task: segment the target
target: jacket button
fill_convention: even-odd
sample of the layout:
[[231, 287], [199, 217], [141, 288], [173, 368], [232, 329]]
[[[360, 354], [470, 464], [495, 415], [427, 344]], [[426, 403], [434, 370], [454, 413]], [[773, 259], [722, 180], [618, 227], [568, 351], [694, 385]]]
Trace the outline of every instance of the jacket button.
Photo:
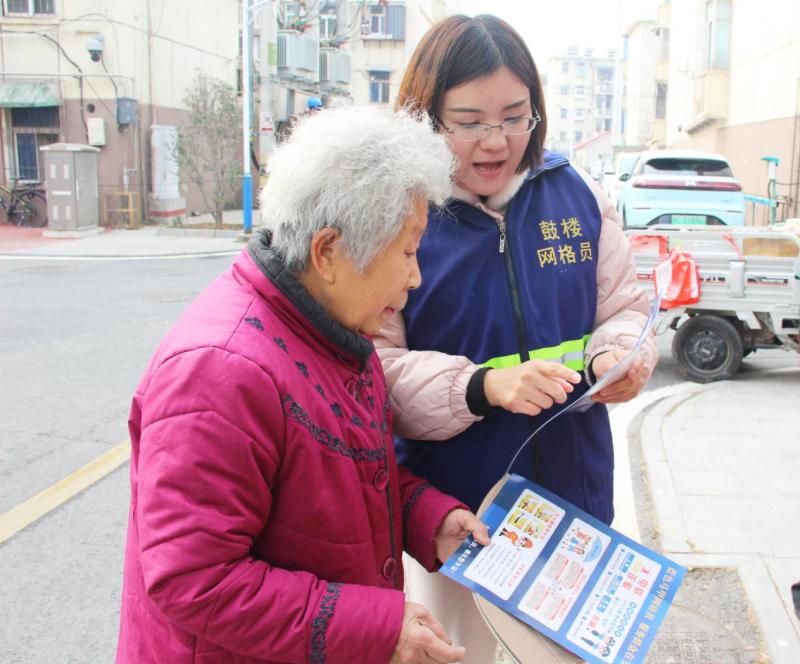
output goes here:
[[349, 379], [345, 385], [347, 391], [352, 398], [357, 398], [358, 392], [358, 387], [357, 382], [353, 379]]
[[382, 575], [385, 579], [390, 580], [394, 578], [397, 570], [397, 564], [396, 560], [392, 557], [388, 557], [385, 561], [382, 570]]
[[381, 468], [374, 474], [373, 480], [373, 485], [376, 490], [380, 492], [384, 491], [388, 485], [389, 477], [388, 473], [385, 469]]

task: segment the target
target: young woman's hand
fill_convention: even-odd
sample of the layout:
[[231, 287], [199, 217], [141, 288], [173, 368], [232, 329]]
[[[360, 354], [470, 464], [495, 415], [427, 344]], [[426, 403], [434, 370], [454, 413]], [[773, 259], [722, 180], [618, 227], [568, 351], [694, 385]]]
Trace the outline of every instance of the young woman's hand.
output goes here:
[[[591, 397], [594, 401], [605, 404], [626, 402], [638, 395], [645, 385], [648, 377], [643, 367], [643, 360], [640, 355], [634, 361], [631, 367], [623, 377], [607, 386]], [[597, 379], [601, 378], [604, 374], [630, 353], [626, 350], [613, 350], [596, 355], [592, 362], [592, 370]]]
[[565, 403], [568, 394], [574, 390], [573, 385], [579, 383], [582, 379], [579, 373], [555, 362], [540, 360], [531, 360], [513, 367], [489, 370], [484, 377], [484, 391], [488, 402], [494, 406], [499, 406], [512, 412], [534, 416], [558, 403]]
[[447, 514], [435, 536], [436, 551], [438, 560], [443, 563], [455, 552], [470, 533], [478, 544], [486, 546], [490, 543], [487, 527], [473, 513], [463, 509], [456, 509]]
[[389, 664], [435, 664], [455, 662], [460, 662], [465, 654], [465, 648], [454, 646], [442, 627], [422, 605], [406, 601], [402, 629]]

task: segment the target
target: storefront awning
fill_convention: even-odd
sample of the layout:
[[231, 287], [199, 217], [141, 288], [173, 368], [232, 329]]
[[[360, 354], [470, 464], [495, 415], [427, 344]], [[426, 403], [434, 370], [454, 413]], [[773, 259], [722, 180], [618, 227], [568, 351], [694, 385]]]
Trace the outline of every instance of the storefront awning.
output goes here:
[[15, 80], [13, 81], [0, 81], [0, 107], [18, 108], [23, 107], [49, 107], [58, 106], [62, 103], [57, 83], [50, 81], [27, 81]]

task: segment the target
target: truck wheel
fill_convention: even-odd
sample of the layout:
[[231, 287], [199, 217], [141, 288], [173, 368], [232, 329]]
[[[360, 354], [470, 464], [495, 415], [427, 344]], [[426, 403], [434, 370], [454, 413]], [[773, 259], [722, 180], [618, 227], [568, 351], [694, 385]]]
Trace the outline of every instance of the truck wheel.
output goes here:
[[726, 319], [718, 316], [705, 314], [692, 317], [677, 329], [672, 346], [672, 354], [676, 361], [677, 371], [684, 378], [701, 384], [731, 378], [740, 368], [744, 351], [742, 339], [736, 327]]

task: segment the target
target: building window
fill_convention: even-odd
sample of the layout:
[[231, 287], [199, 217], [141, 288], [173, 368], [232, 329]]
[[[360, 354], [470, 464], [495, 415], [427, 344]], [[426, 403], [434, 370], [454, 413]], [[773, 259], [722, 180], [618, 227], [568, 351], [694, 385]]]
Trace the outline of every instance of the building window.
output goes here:
[[282, 27], [285, 29], [294, 29], [302, 31], [306, 29], [306, 23], [307, 15], [304, 8], [300, 2], [286, 2], [283, 6], [284, 18]]
[[563, 131], [559, 132], [559, 141], [562, 142], [562, 143], [567, 141], [567, 135], [566, 131]]
[[579, 98], [583, 98], [585, 95], [585, 90], [584, 86], [576, 86], [575, 89], [575, 96]]
[[368, 39], [405, 40], [405, 5], [383, 4], [374, 4], [369, 6], [369, 12], [362, 18], [361, 30], [362, 36]]
[[575, 111], [575, 119], [580, 121], [584, 119], [584, 115], [585, 111], [583, 108], [576, 108]]
[[666, 62], [669, 58], [669, 38], [670, 32], [669, 28], [664, 27], [656, 28], [656, 33], [658, 40], [659, 62]]
[[569, 93], [569, 86], [567, 85], [564, 85], [560, 86], [560, 94], [563, 95], [568, 95]]
[[389, 104], [389, 72], [373, 71], [370, 74], [370, 103]]
[[657, 83], [656, 88], [655, 113], [655, 119], [666, 119], [667, 88], [667, 84], [663, 83]]
[[372, 5], [370, 8], [370, 34], [375, 35], [383, 35], [387, 34], [387, 24], [386, 7], [383, 5]]
[[582, 78], [586, 76], [586, 66], [584, 62], [579, 62], [577, 63], [576, 64], [576, 76]]
[[707, 69], [728, 69], [730, 65], [731, 19], [731, 0], [706, 0], [705, 9], [705, 64]]
[[59, 141], [59, 107], [46, 107], [38, 108], [11, 108], [8, 113], [11, 132], [11, 143], [13, 151], [12, 175], [15, 179], [31, 181], [40, 181], [44, 179], [43, 162], [40, 158], [39, 148]]
[[579, 144], [582, 140], [583, 136], [583, 132], [579, 131], [576, 131], [574, 135], [574, 142]]
[[23, 15], [27, 16], [40, 15], [50, 15], [54, 14], [54, 0], [4, 0], [3, 4], [6, 15]]
[[568, 73], [569, 71], [569, 62], [564, 60], [561, 64], [561, 69], [562, 73]]
[[563, 119], [567, 119], [568, 117], [568, 109], [565, 107], [560, 107], [560, 118]]
[[336, 35], [337, 23], [336, 3], [329, 0], [322, 3], [320, 10], [319, 34], [320, 40], [332, 41]]

